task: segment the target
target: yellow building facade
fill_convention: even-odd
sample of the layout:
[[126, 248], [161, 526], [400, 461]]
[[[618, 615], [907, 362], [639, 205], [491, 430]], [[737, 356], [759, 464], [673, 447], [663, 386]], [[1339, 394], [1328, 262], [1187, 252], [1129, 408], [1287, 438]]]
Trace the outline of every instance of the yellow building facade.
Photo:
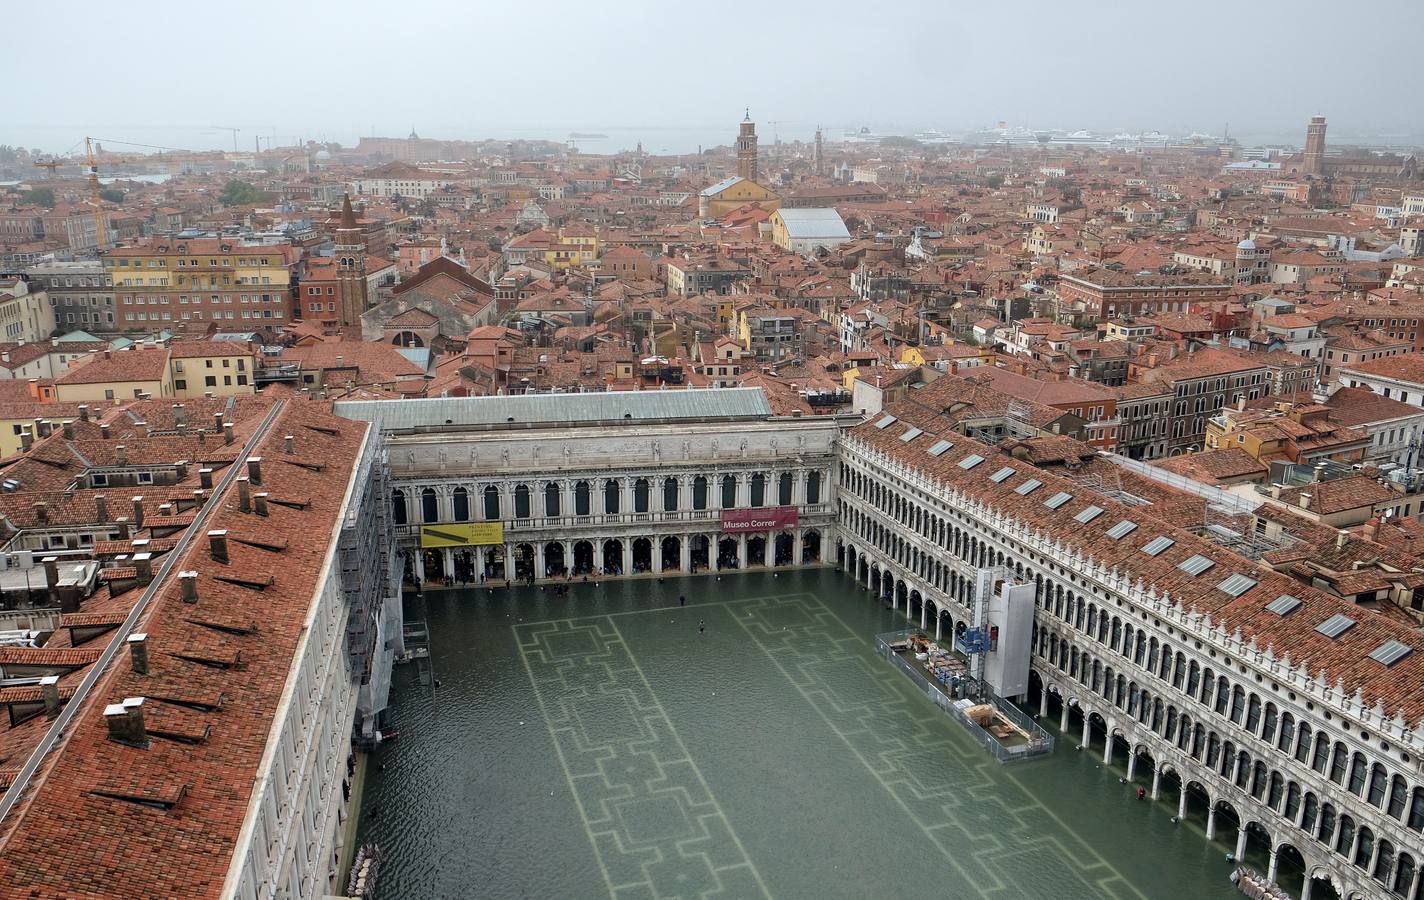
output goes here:
[[115, 248], [104, 255], [104, 264], [114, 283], [116, 324], [120, 330], [154, 331], [182, 321], [221, 321], [224, 328], [280, 327], [289, 323], [292, 315], [291, 283], [292, 249], [290, 245], [243, 245], [231, 240], [215, 238], [176, 239], [156, 237], [134, 245]]
[[756, 203], [769, 212], [774, 212], [781, 207], [781, 197], [773, 191], [753, 181], [739, 177], [733, 177], [706, 188], [699, 195], [699, 217], [720, 218], [733, 210], [745, 205]]

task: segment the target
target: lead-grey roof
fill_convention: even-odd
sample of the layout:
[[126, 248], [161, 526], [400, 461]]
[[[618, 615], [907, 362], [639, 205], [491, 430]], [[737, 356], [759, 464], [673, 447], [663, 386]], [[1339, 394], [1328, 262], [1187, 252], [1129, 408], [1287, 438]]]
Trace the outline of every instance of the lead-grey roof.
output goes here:
[[532, 425], [571, 425], [623, 421], [716, 420], [768, 419], [773, 414], [762, 388], [735, 388], [543, 394], [367, 401], [336, 401], [335, 413], [351, 419], [379, 423], [387, 431], [473, 427], [518, 427]]
[[850, 238], [847, 227], [835, 208], [782, 208], [778, 212], [791, 238]]

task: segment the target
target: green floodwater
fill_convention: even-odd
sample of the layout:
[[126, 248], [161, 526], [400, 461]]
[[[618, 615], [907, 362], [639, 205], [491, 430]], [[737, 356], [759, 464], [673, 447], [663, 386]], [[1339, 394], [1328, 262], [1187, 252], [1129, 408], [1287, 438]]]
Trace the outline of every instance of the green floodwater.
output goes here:
[[429, 622], [433, 678], [421, 683], [416, 663], [397, 668], [391, 718], [401, 736], [372, 755], [362, 809], [361, 838], [385, 848], [381, 898], [866, 898], [916, 896], [964, 898], [1239, 898], [1227, 879], [1232, 828], [1207, 843], [1200, 816], [1176, 826], [1174, 791], [1157, 803], [1135, 800], [1123, 767], [1101, 768], [1102, 749], [1076, 753], [1077, 735], [1061, 737], [1052, 757], [1009, 764], [996, 763], [903, 674], [874, 652], [873, 634], [901, 627], [904, 621], [835, 569], [578, 584], [565, 596], [534, 588], [434, 592], [406, 602], [408, 617]]

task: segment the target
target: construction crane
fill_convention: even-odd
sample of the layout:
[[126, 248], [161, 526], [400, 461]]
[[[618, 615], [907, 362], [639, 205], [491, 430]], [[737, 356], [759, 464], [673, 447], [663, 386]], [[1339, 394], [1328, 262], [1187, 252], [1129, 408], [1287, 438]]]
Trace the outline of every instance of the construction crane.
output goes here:
[[91, 202], [94, 208], [96, 243], [96, 250], [102, 253], [107, 242], [107, 231], [102, 201], [101, 190], [98, 174], [98, 165], [94, 152], [94, 142], [92, 138], [86, 136], [85, 140], [86, 160]]
[[233, 139], [234, 152], [237, 152], [238, 148], [238, 135], [241, 130], [240, 128], [228, 126], [210, 126], [216, 129], [229, 131], [232, 133]]
[[54, 178], [56, 170], [66, 163], [58, 158], [51, 158], [46, 160], [38, 160], [33, 163], [34, 166], [48, 169], [48, 178]]

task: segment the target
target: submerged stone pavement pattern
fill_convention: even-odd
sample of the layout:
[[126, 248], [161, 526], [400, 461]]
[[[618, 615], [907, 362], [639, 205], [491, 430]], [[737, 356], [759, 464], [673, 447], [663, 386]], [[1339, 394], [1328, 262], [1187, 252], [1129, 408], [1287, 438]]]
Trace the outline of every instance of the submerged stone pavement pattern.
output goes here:
[[[945, 856], [944, 880], [934, 886], [936, 895], [1004, 899], [1032, 896], [1048, 870], [1066, 896], [1141, 897], [1140, 893], [1025, 790], [994, 783], [989, 767], [1002, 766], [964, 736], [962, 741], [912, 682], [882, 663], [865, 637], [853, 632], [813, 594], [794, 594], [727, 601], [724, 608], [890, 797]], [[616, 616], [604, 615], [516, 625], [519, 647], [612, 898], [623, 900], [681, 897], [734, 898], [770, 896], [755, 863], [735, 833], [735, 824], [718, 802], [618, 628]]]

